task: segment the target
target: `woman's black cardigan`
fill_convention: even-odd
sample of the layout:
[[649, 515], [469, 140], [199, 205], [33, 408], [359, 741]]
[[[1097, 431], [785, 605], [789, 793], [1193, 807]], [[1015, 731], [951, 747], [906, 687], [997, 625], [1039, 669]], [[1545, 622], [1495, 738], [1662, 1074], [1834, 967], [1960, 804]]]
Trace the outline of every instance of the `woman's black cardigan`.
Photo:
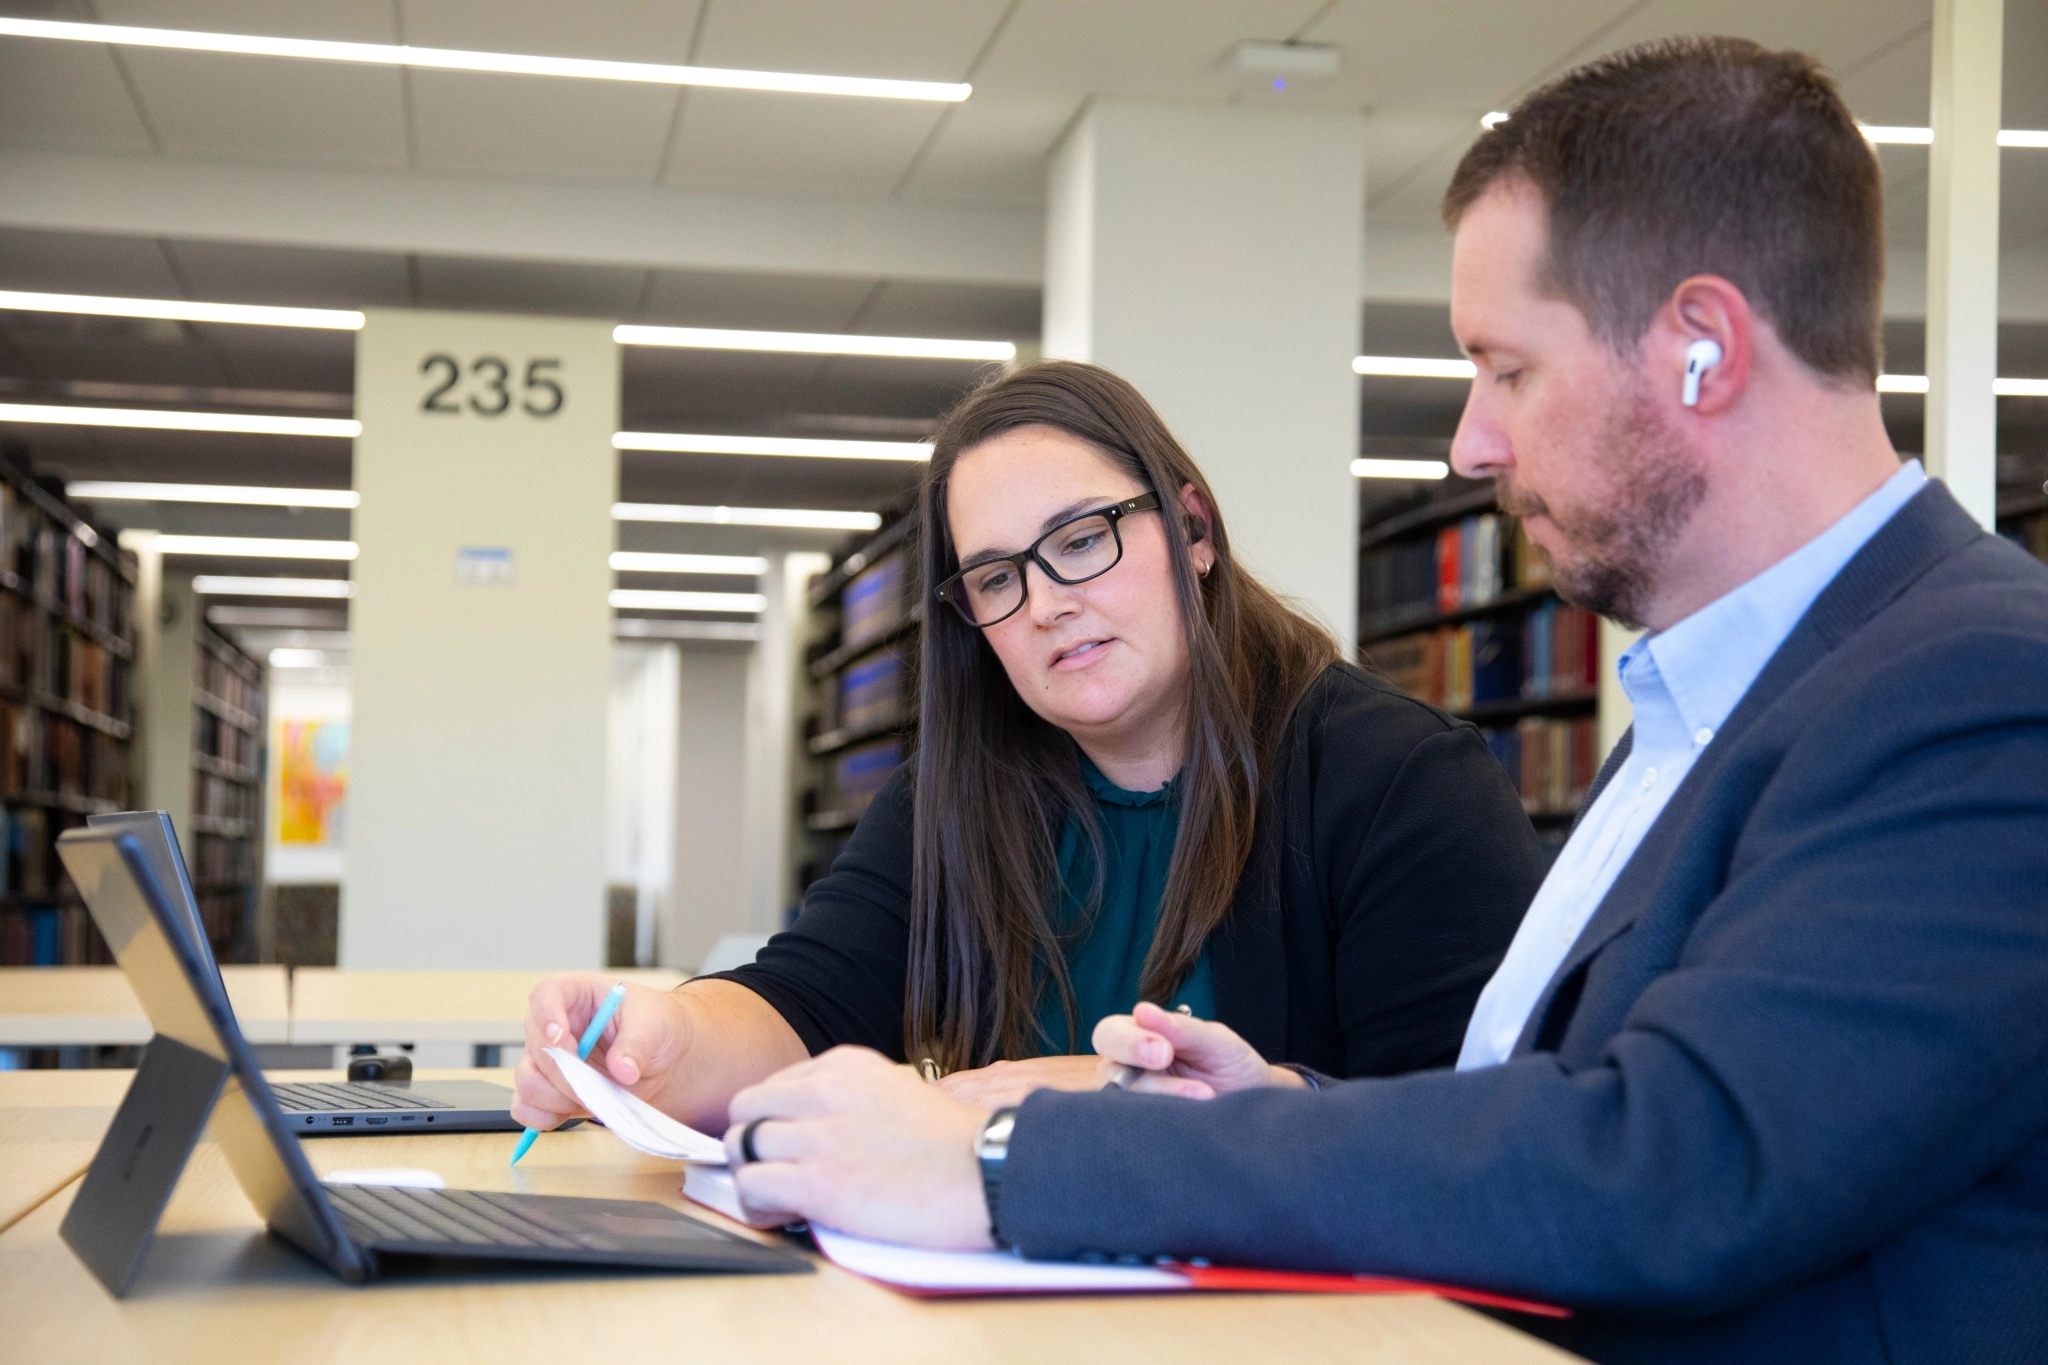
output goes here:
[[[1230, 913], [1209, 943], [1218, 1016], [1272, 1061], [1295, 1063], [1343, 1077], [1392, 1075], [1454, 1063], [1477, 996], [1499, 963], [1544, 873], [1546, 860], [1514, 789], [1474, 729], [1350, 664], [1333, 664], [1308, 690], [1285, 734], [1272, 792], [1280, 818], [1263, 817]], [[912, 857], [913, 764], [904, 764], [877, 795], [827, 876], [811, 887], [794, 928], [771, 939], [754, 964], [720, 975], [753, 989], [781, 1013], [813, 1053], [849, 1042], [904, 1060], [904, 1011]]]

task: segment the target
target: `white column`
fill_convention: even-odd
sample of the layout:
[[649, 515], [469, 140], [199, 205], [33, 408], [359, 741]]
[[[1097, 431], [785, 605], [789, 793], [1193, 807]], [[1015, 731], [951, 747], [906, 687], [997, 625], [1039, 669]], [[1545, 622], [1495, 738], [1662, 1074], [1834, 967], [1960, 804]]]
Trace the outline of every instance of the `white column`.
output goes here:
[[1082, 115], [1054, 155], [1049, 178], [1044, 334], [1046, 356], [1095, 361], [1129, 379], [1154, 405], [1212, 482], [1239, 558], [1260, 578], [1322, 619], [1350, 653], [1356, 630], [1356, 487], [1347, 467], [1359, 444], [1359, 389], [1349, 365], [1358, 343], [1363, 248], [1365, 145], [1362, 119], [1352, 114], [1184, 107], [1098, 100]]
[[156, 531], [133, 530], [122, 533], [120, 544], [137, 554], [137, 578], [134, 605], [137, 640], [135, 683], [137, 731], [131, 750], [131, 774], [136, 808], [166, 811], [189, 855], [194, 740], [193, 680], [197, 617], [202, 605], [192, 590], [190, 574], [165, 576], [163, 554], [155, 547]]
[[679, 714], [677, 724], [673, 895], [658, 940], [660, 964], [695, 971], [712, 945], [724, 934], [755, 932], [750, 922], [747, 836], [748, 702], [753, 657], [761, 646], [720, 641], [686, 641], [678, 649]]
[[609, 443], [618, 415], [618, 358], [609, 323], [376, 309], [358, 336], [356, 412], [364, 427], [354, 455], [357, 596], [351, 610], [353, 703], [348, 848], [341, 903], [340, 962], [344, 967], [595, 968], [602, 963], [605, 924], [604, 837], [606, 722], [611, 634], [608, 588], [617, 459]]
[[2001, 112], [2003, 0], [1934, 0], [1928, 235], [1926, 461], [1929, 473], [1944, 480], [1963, 506], [1987, 528], [1994, 526], [1996, 501], [1996, 402], [1993, 389], [1997, 356], [2000, 165], [1997, 137]]

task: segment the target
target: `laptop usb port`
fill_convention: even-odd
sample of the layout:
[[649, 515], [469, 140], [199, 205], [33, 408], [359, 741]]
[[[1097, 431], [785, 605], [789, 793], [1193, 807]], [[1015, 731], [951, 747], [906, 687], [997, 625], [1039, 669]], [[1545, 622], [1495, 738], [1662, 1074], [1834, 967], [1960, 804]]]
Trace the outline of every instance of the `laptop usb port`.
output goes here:
[[336, 1116], [331, 1119], [331, 1126], [336, 1127], [347, 1127], [354, 1125], [354, 1120], [353, 1116]]
[[387, 1116], [370, 1116], [365, 1119], [367, 1124], [374, 1126], [388, 1124], [390, 1120]]

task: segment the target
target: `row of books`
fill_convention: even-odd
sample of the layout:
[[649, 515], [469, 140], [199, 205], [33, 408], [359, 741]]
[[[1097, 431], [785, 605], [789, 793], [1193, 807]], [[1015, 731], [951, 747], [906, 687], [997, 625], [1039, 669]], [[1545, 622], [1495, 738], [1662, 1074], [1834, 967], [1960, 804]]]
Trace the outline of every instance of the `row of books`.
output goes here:
[[260, 768], [262, 756], [262, 737], [254, 732], [241, 729], [224, 721], [212, 712], [194, 707], [194, 747], [196, 752], [251, 771]]
[[856, 647], [881, 637], [900, 624], [909, 612], [908, 567], [905, 552], [898, 550], [887, 555], [851, 579], [842, 592], [841, 638], [843, 647]]
[[262, 711], [262, 695], [260, 672], [246, 660], [231, 661], [203, 644], [195, 652], [195, 685], [197, 689], [251, 715], [261, 716]]
[[131, 596], [127, 583], [106, 558], [93, 552], [68, 526], [61, 526], [9, 484], [0, 483], [0, 563], [13, 572], [36, 598], [53, 604], [76, 619], [87, 621], [110, 633], [124, 637], [129, 635]]
[[1550, 585], [1549, 567], [1515, 517], [1486, 512], [1442, 528], [1434, 536], [1396, 542], [1366, 553], [1361, 564], [1361, 624], [1363, 633], [1395, 628], [1408, 621], [1485, 605], [1510, 592]]
[[128, 795], [128, 762], [125, 744], [98, 730], [33, 706], [0, 702], [0, 795], [49, 794], [74, 798], [87, 798], [126, 805]]
[[890, 738], [858, 746], [838, 755], [829, 766], [829, 790], [823, 795], [823, 807], [857, 817], [866, 809], [904, 759], [903, 745], [898, 739]]
[[102, 715], [125, 721], [129, 711], [129, 664], [99, 644], [74, 631], [61, 620], [48, 616], [32, 603], [13, 594], [0, 594], [0, 682], [61, 699]]
[[199, 831], [186, 840], [191, 850], [190, 873], [196, 885], [216, 887], [231, 884], [253, 884], [256, 878], [254, 841], [244, 838], [230, 838]]
[[195, 772], [193, 776], [193, 814], [228, 820], [253, 821], [259, 817], [259, 790], [255, 785], [238, 782], [203, 772]]
[[0, 888], [10, 900], [21, 898], [58, 897], [69, 890], [69, 880], [55, 852], [55, 839], [65, 830], [83, 823], [83, 816], [36, 807], [9, 805], [0, 807]]
[[1370, 646], [1370, 658], [1390, 679], [1413, 696], [1457, 713], [1500, 702], [1590, 695], [1598, 690], [1598, 619], [1592, 613], [1552, 601], [1514, 617], [1488, 619], [1401, 636]]
[[1577, 812], [1598, 772], [1597, 722], [1591, 717], [1571, 719], [1528, 717], [1514, 726], [1482, 730], [1489, 749], [1518, 786], [1525, 811], [1537, 816], [1565, 816]]
[[82, 904], [0, 911], [0, 966], [111, 965], [113, 957]]

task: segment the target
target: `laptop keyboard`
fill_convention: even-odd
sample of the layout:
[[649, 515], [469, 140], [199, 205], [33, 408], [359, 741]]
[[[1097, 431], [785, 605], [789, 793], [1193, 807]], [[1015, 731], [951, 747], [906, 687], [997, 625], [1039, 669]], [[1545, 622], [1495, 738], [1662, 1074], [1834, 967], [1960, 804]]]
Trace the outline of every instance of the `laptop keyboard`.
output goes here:
[[529, 1198], [489, 1192], [343, 1184], [324, 1187], [358, 1241], [368, 1243], [403, 1241], [436, 1244], [465, 1244], [580, 1250], [584, 1245], [571, 1228], [538, 1209]]
[[276, 1084], [272, 1088], [280, 1107], [287, 1113], [322, 1111], [380, 1111], [454, 1108], [452, 1103], [411, 1092], [350, 1083], [307, 1082]]

